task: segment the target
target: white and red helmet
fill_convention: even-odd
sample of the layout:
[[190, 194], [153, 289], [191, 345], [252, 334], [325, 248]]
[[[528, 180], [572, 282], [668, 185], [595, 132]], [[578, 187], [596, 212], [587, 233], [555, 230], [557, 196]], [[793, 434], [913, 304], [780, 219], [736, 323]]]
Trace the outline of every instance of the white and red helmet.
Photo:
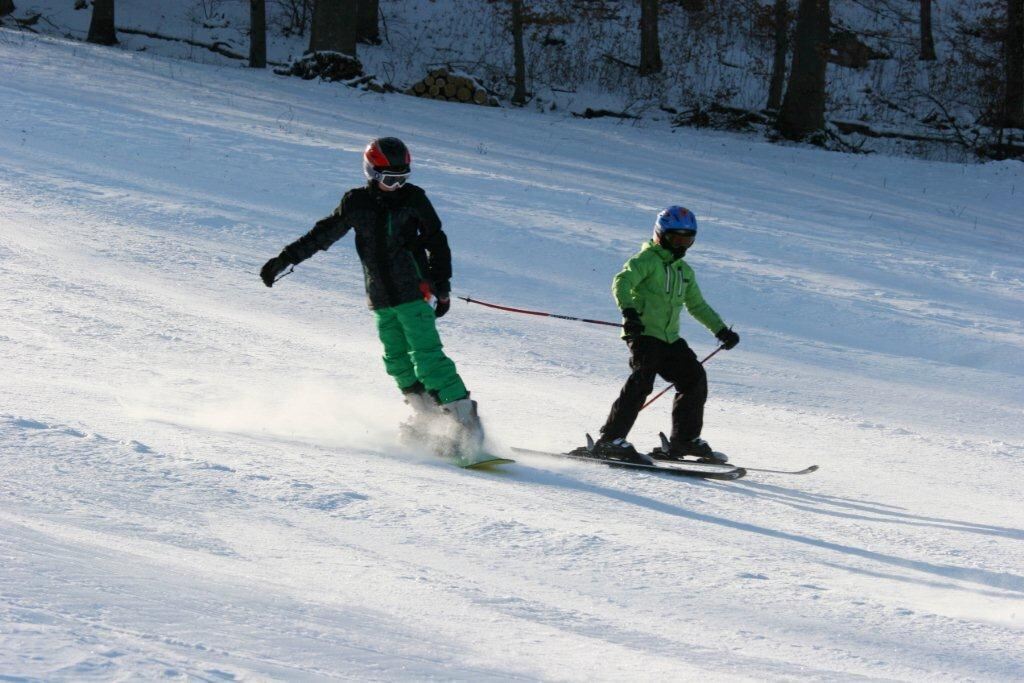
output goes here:
[[405, 183], [411, 172], [411, 156], [407, 147], [400, 139], [393, 137], [383, 137], [372, 140], [365, 149], [363, 166], [365, 174], [368, 180], [380, 182], [390, 187], [400, 186]]

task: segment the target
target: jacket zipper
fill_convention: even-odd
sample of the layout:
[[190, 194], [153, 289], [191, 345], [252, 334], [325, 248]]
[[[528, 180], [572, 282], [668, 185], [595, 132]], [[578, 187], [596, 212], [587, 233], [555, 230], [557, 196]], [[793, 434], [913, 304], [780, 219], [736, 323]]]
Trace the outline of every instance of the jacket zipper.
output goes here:
[[385, 209], [386, 215], [386, 229], [378, 242], [377, 254], [378, 266], [383, 287], [388, 298], [388, 307], [395, 305], [398, 298], [396, 289], [388, 267], [388, 245], [390, 237], [392, 233], [392, 218], [390, 209]]

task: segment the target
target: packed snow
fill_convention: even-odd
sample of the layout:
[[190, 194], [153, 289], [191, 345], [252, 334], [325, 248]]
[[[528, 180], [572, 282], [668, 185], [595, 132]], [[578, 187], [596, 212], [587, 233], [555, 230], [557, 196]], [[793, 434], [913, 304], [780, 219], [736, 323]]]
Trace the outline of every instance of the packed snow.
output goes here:
[[[1020, 680], [1024, 675], [1024, 254], [1020, 247], [1024, 168], [1019, 162], [957, 165], [771, 145], [736, 136], [433, 102], [0, 30], [0, 672], [4, 680], [154, 679], [755, 680]], [[435, 202], [454, 250], [454, 294], [577, 317], [618, 320], [609, 281], [648, 236], [657, 210], [676, 202], [693, 209], [702, 227], [689, 257], [707, 299], [743, 340], [707, 363], [711, 387], [704, 437], [742, 466], [821, 470], [803, 477], [753, 473], [736, 483], [689, 480], [528, 455], [489, 473], [465, 470], [395, 443], [406, 408], [383, 368], [351, 236], [303, 264], [271, 290], [256, 277], [262, 263], [332, 210], [345, 189], [361, 183], [360, 153], [370, 137], [398, 135], [412, 148], [415, 180]], [[570, 449], [599, 428], [627, 372], [627, 351], [612, 328], [506, 313], [457, 301], [438, 328], [479, 406], [493, 448]], [[669, 396], [644, 411], [630, 437], [647, 449], [668, 426]], [[700, 355], [715, 349], [714, 337], [689, 318], [681, 330]]]

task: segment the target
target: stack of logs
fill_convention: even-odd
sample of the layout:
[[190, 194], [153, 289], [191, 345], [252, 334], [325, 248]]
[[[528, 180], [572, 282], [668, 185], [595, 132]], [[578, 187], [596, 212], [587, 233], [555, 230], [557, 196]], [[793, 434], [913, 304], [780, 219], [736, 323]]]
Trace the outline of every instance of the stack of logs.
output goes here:
[[472, 78], [468, 76], [452, 74], [445, 69], [438, 69], [429, 73], [427, 77], [411, 86], [405, 93], [412, 95], [425, 98], [467, 103], [489, 106], [499, 106], [498, 100]]

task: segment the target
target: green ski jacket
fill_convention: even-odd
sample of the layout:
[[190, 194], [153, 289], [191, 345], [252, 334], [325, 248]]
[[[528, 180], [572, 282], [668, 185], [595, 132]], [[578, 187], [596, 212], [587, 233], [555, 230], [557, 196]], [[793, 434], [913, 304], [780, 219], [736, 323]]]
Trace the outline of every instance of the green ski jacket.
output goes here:
[[645, 243], [640, 251], [626, 262], [623, 268], [613, 279], [612, 290], [615, 301], [620, 309], [634, 308], [639, 312], [644, 326], [643, 334], [671, 343], [679, 339], [679, 319], [681, 308], [685, 306], [690, 315], [712, 332], [716, 333], [727, 326], [704, 299], [697, 284], [693, 269], [681, 258], [676, 258], [667, 250], [656, 244], [653, 239]]

